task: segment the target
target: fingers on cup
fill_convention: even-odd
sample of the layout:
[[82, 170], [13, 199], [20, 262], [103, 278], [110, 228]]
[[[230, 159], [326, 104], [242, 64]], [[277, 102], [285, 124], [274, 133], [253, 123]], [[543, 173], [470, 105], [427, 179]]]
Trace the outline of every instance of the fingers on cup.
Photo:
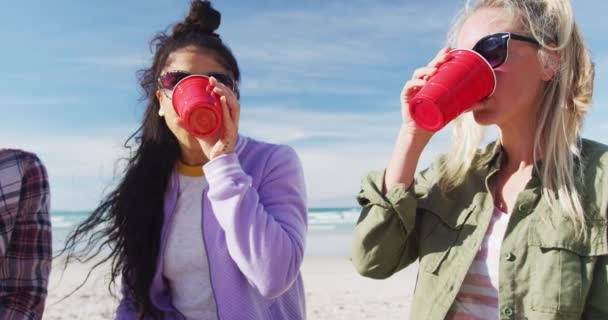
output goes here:
[[232, 89], [223, 84], [218, 82], [218, 84], [214, 86], [214, 92], [223, 95], [227, 96], [229, 99], [229, 104], [233, 104], [233, 101], [237, 101], [238, 100], [236, 96], [236, 95]]
[[227, 93], [223, 88], [218, 85], [213, 87], [213, 93], [217, 94], [221, 96], [225, 96]]
[[427, 82], [425, 79], [413, 79], [409, 81], [408, 81], [405, 86], [405, 90], [406, 92], [414, 90], [418, 90], [424, 86]]
[[227, 100], [225, 96], [222, 96], [220, 99], [222, 106], [223, 113], [224, 119], [224, 125], [226, 129], [230, 129], [234, 127], [233, 118], [230, 111], [230, 107], [228, 105]]
[[427, 82], [426, 80], [422, 79], [412, 79], [406, 83], [402, 92], [402, 97], [406, 102], [412, 99], [422, 88]]
[[413, 79], [422, 79], [426, 80], [432, 76], [437, 72], [437, 68], [435, 67], [423, 67], [416, 70], [413, 75]]
[[435, 57], [429, 64], [428, 66], [437, 68], [438, 67], [442, 64], [445, 63], [446, 58], [448, 54], [452, 49], [448, 47], [444, 48], [442, 48]]
[[225, 97], [230, 110], [232, 116], [237, 120], [240, 113], [240, 106], [235, 94], [230, 89], [225, 87], [225, 85], [223, 88], [218, 86], [219, 87], [215, 87], [214, 92], [220, 95], [221, 96]]

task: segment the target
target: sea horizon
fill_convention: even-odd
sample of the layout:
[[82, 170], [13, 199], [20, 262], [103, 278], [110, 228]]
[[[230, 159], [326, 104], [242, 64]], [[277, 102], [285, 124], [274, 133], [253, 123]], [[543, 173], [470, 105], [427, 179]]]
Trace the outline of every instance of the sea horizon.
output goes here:
[[[308, 207], [308, 233], [346, 233], [351, 232], [359, 216], [360, 211], [360, 207], [356, 206], [337, 206], [333, 207], [325, 206], [320, 207]], [[53, 232], [53, 247], [56, 252], [64, 246], [65, 239], [70, 232], [92, 212], [92, 210], [51, 210], [51, 224]]]

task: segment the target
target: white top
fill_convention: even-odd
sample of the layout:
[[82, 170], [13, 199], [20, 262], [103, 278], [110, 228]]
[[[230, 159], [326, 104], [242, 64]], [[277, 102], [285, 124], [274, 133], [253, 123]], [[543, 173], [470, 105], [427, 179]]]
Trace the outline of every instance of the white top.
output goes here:
[[175, 308], [188, 319], [207, 320], [217, 320], [217, 312], [215, 300], [211, 285], [209, 269], [202, 231], [202, 197], [203, 189], [207, 187], [207, 182], [204, 176], [193, 177], [180, 174], [178, 199], [169, 232], [164, 260], [164, 276], [168, 279], [171, 291], [172, 302]]
[[501, 257], [501, 245], [505, 235], [509, 220], [509, 215], [495, 208], [489, 225], [480, 248], [471, 266], [456, 298], [450, 310], [446, 319], [450, 320], [465, 319], [481, 319], [488, 320], [499, 319], [499, 306], [498, 302], [499, 282], [499, 264]]

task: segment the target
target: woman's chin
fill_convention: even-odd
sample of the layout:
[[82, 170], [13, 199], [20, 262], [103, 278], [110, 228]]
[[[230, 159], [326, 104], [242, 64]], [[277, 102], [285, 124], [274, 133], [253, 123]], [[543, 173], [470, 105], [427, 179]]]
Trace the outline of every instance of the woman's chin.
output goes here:
[[477, 124], [485, 126], [495, 124], [495, 118], [490, 110], [482, 108], [476, 110], [472, 110], [473, 116], [474, 119]]
[[189, 152], [194, 151], [200, 151], [202, 150], [200, 144], [196, 139], [196, 138], [184, 130], [184, 132], [180, 132], [180, 134], [175, 136], [179, 142], [181, 148]]

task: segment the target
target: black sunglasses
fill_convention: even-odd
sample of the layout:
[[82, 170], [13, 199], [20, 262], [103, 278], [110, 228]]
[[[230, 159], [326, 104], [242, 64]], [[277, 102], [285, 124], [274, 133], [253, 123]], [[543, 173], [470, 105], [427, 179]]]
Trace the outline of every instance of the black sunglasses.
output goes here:
[[539, 42], [533, 38], [508, 32], [502, 32], [489, 35], [482, 38], [477, 42], [473, 48], [473, 50], [483, 56], [493, 68], [497, 68], [506, 62], [508, 55], [508, 44], [510, 39], [528, 42], [539, 46]]
[[[182, 71], [171, 71], [161, 75], [158, 79], [158, 83], [163, 92], [168, 98], [172, 98], [172, 94], [175, 87], [181, 80], [194, 74], [188, 72]], [[228, 75], [221, 73], [212, 72], [205, 74], [200, 74], [209, 77], [214, 77], [220, 83], [231, 89], [238, 96], [238, 88], [236, 82]]]

